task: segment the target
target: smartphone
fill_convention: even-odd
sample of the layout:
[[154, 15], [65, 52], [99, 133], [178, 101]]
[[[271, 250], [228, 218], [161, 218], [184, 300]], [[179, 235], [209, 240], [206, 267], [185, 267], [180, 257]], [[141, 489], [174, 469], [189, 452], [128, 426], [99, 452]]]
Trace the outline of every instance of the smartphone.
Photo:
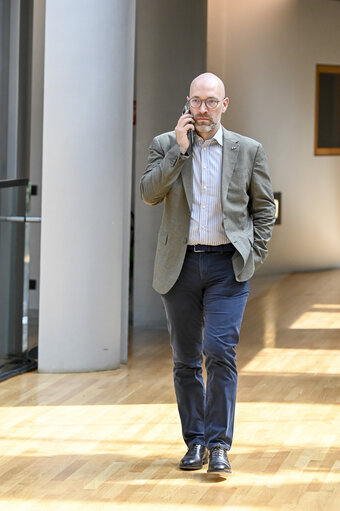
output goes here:
[[[192, 146], [194, 142], [194, 131], [192, 130], [188, 130], [187, 134], [190, 144], [190, 146]], [[190, 113], [191, 113], [189, 107], [189, 103], [187, 102], [184, 106], [182, 111], [182, 115], [189, 112]]]

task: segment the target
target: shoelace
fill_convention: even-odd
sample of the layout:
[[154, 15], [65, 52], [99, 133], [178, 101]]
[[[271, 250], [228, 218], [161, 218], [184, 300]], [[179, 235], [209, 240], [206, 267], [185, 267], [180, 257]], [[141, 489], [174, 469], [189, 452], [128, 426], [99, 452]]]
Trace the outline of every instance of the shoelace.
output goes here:
[[187, 452], [192, 454], [194, 452], [200, 447], [198, 444], [194, 444], [189, 447]]
[[213, 458], [218, 457], [222, 457], [224, 454], [224, 449], [221, 447], [216, 447], [212, 449], [212, 456]]

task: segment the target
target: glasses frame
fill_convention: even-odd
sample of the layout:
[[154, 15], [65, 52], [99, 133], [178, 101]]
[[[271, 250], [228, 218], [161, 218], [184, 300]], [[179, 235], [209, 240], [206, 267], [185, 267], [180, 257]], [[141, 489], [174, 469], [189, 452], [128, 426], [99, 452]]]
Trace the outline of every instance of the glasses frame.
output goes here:
[[[188, 98], [187, 101], [189, 105], [193, 108], [201, 108], [203, 102], [208, 110], [213, 110], [217, 107], [220, 102], [223, 102], [226, 98], [221, 99], [223, 100], [217, 100], [217, 99], [213, 97], [205, 98], [207, 99], [202, 99], [198, 97], [194, 96], [195, 97]], [[213, 100], [217, 102], [217, 104], [213, 107], [209, 107], [206, 102], [210, 100]], [[200, 101], [200, 102], [199, 106], [195, 106], [191, 105], [191, 100], [193, 100], [194, 99]]]

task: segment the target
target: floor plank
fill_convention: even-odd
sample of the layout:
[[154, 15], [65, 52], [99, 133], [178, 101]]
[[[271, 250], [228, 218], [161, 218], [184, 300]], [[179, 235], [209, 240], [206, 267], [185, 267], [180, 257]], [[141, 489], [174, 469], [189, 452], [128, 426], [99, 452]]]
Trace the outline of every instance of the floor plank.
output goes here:
[[131, 511], [175, 511], [214, 510], [337, 511], [340, 507], [340, 461], [339, 446], [340, 416], [340, 271], [335, 271], [293, 274], [274, 282], [248, 302], [238, 350], [239, 382], [234, 443], [230, 456], [233, 473], [225, 482], [210, 476], [204, 471], [188, 472], [177, 470], [178, 461], [185, 450], [181, 437], [172, 381], [172, 367], [168, 336], [163, 330], [136, 330], [131, 333], [129, 363], [116, 371], [85, 374], [48, 374], [28, 373], [0, 383], [0, 509], [20, 511], [97, 511], [113, 509]]

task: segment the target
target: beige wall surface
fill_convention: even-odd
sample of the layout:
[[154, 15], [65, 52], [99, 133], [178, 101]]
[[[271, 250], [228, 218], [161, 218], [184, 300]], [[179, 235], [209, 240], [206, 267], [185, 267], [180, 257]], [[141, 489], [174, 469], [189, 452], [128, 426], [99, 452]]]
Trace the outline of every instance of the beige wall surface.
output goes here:
[[282, 224], [275, 227], [266, 264], [258, 271], [259, 275], [340, 267], [340, 156], [314, 156], [315, 67], [317, 63], [340, 64], [340, 3], [332, 0], [223, 0], [207, 0], [207, 33], [205, 33], [205, 2], [174, 0], [137, 0], [135, 97], [137, 101], [137, 124], [135, 130], [135, 240], [134, 293], [133, 308], [135, 325], [160, 326], [166, 323], [160, 298], [151, 288], [153, 264], [158, 229], [162, 212], [162, 205], [152, 208], [141, 203], [139, 192], [139, 180], [145, 166], [148, 145], [156, 134], [173, 129], [191, 78], [205, 69], [205, 51], [207, 51], [207, 70], [214, 72], [224, 78], [231, 103], [222, 121], [225, 127], [261, 141], [267, 153], [270, 165], [274, 190], [282, 193]]
[[230, 100], [230, 106], [222, 121], [225, 127], [261, 141], [268, 155], [274, 190], [282, 193], [282, 225], [276, 226], [270, 246], [270, 255], [261, 272], [266, 273], [300, 271], [336, 267], [340, 267], [340, 156], [314, 156], [315, 67], [317, 63], [340, 64], [340, 3], [326, 0], [208, 0], [207, 57], [207, 68], [224, 78]]
[[205, 71], [206, 61], [206, 0], [136, 0], [136, 36], [135, 81], [136, 116], [134, 158], [135, 175], [134, 206], [135, 220], [133, 296], [133, 320], [135, 325], [152, 326], [165, 326], [165, 315], [160, 297], [152, 288], [153, 267], [157, 236], [162, 214], [163, 205], [151, 207], [141, 202], [139, 187], [140, 178], [145, 169], [148, 153], [148, 148], [153, 138], [160, 133], [173, 130], [184, 106], [190, 82], [194, 76]]

